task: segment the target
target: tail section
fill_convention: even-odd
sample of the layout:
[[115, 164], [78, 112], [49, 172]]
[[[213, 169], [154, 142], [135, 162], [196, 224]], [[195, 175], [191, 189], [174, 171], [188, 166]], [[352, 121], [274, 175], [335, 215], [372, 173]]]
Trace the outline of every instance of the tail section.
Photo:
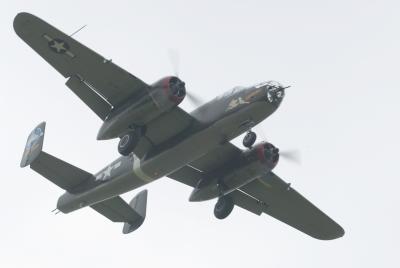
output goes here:
[[93, 175], [70, 164], [47, 153], [42, 150], [46, 123], [42, 122], [32, 131], [27, 140], [20, 166], [25, 167], [29, 165], [32, 169], [46, 178], [68, 192], [75, 193], [87, 187], [84, 186], [93, 178]]
[[37, 126], [30, 134], [27, 140], [25, 148], [22, 159], [20, 165], [20, 167], [26, 167], [26, 166], [31, 164], [40, 154], [42, 150], [44, 137], [46, 123], [44, 122], [43, 122]]

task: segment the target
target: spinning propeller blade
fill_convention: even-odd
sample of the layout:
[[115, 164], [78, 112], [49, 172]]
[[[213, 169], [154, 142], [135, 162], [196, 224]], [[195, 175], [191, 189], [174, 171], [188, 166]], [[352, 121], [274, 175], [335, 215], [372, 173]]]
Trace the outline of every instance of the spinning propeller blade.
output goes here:
[[171, 64], [173, 71], [174, 75], [177, 77], [179, 77], [180, 58], [180, 56], [178, 50], [174, 49], [168, 49], [168, 52], [169, 60]]
[[[180, 57], [180, 54], [178, 50], [174, 49], [168, 49], [168, 52], [169, 60], [173, 69], [174, 75], [179, 78]], [[194, 94], [186, 90], [186, 94], [187, 98], [193, 105], [198, 106], [202, 105], [204, 102], [201, 98]]]
[[[280, 150], [279, 155], [283, 158], [296, 164], [301, 164], [301, 154], [299, 150]], [[264, 130], [262, 126], [259, 125], [259, 127], [257, 127], [257, 131], [260, 135], [260, 136], [263, 141], [267, 141], [266, 135]]]
[[283, 150], [285, 151], [280, 151], [279, 155], [283, 158], [288, 160], [292, 162], [297, 164], [301, 164], [301, 156], [300, 151], [296, 150]]

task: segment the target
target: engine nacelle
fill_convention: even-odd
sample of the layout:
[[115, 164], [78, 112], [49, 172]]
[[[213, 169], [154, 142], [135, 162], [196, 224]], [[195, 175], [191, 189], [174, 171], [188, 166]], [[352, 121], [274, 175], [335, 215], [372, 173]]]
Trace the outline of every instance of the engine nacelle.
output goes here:
[[170, 109], [180, 104], [186, 96], [186, 92], [185, 83], [177, 77], [172, 76], [166, 77], [161, 79], [152, 85], [150, 93], [151, 96], [156, 105], [162, 110], [165, 111]]
[[268, 170], [269, 169], [272, 170], [277, 164], [279, 160], [279, 149], [270, 143], [266, 142], [262, 142], [249, 149], [242, 154], [244, 154], [244, 158], [245, 164], [256, 162], [258, 161], [260, 163], [266, 166]]
[[214, 173], [219, 177], [205, 177], [200, 181], [191, 194], [189, 201], [202, 201], [226, 195], [248, 183], [271, 171], [275, 167], [279, 160], [279, 149], [269, 143], [265, 142], [257, 145], [243, 152], [242, 156], [233, 162], [229, 162], [226, 166], [223, 166]]
[[161, 79], [147, 88], [147, 93], [128, 103], [113, 112], [107, 117], [99, 131], [97, 138], [99, 140], [115, 138], [127, 132], [132, 128], [143, 126], [180, 104], [182, 102], [186, 95], [185, 83], [177, 77], [172, 76]]

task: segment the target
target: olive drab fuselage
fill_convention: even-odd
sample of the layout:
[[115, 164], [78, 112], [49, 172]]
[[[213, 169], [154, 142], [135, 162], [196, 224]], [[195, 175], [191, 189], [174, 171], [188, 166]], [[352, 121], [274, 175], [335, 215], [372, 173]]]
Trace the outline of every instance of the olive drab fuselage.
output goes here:
[[[91, 205], [135, 189], [164, 176], [199, 158], [214, 148], [234, 138], [250, 129], [272, 114], [279, 106], [284, 96], [283, 87], [276, 87], [274, 82], [265, 82], [249, 88], [237, 87], [201, 106], [191, 113], [198, 123], [185, 130], [180, 136], [180, 142], [171, 142], [170, 146], [164, 146], [161, 151], [157, 148], [152, 149], [158, 153], [149, 152], [141, 160], [133, 153], [125, 157], [120, 157], [94, 175], [91, 188], [81, 193], [71, 193], [67, 192], [59, 198], [57, 208], [62, 212], [67, 213], [83, 207]], [[272, 99], [271, 94], [275, 97], [277, 88], [281, 88], [278, 98]]]

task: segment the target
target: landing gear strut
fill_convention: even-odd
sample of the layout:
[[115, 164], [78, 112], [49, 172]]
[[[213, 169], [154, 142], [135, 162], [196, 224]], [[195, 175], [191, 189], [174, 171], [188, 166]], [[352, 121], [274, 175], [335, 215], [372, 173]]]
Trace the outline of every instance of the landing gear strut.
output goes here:
[[215, 206], [214, 210], [214, 214], [216, 218], [221, 219], [225, 219], [232, 211], [234, 207], [234, 204], [232, 198], [228, 196], [223, 196], [219, 197], [218, 201]]
[[243, 139], [243, 145], [248, 148], [251, 148], [255, 142], [257, 137], [255, 132], [251, 131], [249, 131], [245, 136]]
[[118, 151], [121, 155], [126, 156], [130, 154], [135, 148], [138, 144], [142, 135], [142, 129], [138, 128], [123, 135], [120, 140], [118, 144]]

